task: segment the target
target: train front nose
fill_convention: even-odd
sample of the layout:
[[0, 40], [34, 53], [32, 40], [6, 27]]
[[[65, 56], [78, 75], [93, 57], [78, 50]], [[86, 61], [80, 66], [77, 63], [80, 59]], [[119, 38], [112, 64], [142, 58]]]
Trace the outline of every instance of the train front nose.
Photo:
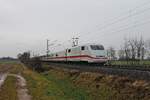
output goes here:
[[106, 51], [104, 50], [95, 50], [97, 51], [92, 51], [92, 55], [94, 56], [92, 60], [93, 63], [103, 63], [108, 61], [108, 59], [106, 55], [107, 55]]
[[100, 63], [107, 62], [108, 60], [108, 58], [106, 57], [96, 57], [96, 59], [93, 59], [93, 62]]
[[92, 51], [92, 55], [98, 58], [99, 57], [106, 57], [107, 54], [105, 50], [94, 50], [96, 51]]

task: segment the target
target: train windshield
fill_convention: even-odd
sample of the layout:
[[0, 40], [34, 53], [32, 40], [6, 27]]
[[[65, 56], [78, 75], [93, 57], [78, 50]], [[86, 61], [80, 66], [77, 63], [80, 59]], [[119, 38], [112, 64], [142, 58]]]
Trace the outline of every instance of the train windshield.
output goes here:
[[94, 50], [104, 50], [104, 47], [101, 45], [90, 45], [91, 49]]

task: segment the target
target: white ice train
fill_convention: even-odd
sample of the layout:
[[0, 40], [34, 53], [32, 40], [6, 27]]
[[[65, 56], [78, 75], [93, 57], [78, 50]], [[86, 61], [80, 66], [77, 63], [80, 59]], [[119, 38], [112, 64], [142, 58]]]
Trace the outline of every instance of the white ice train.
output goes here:
[[66, 50], [50, 54], [49, 55], [48, 57], [42, 59], [45, 61], [50, 61], [65, 62], [82, 62], [95, 63], [99, 63], [103, 64], [107, 62], [108, 60], [107, 54], [106, 50], [105, 50], [103, 45], [95, 44], [85, 44], [87, 45], [78, 46], [66, 49]]

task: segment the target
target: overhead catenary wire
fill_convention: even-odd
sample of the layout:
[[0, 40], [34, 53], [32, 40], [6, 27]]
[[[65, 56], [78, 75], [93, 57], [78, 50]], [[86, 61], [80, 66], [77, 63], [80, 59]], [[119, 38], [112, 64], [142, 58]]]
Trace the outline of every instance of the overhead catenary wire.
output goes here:
[[[102, 26], [102, 27], [99, 28], [94, 32], [99, 31], [104, 30], [109, 27], [113, 25], [121, 22], [129, 19], [130, 18], [132, 17], [130, 16], [134, 17], [134, 16], [142, 14], [150, 10], [150, 6], [149, 8], [145, 8], [139, 11], [137, 11], [133, 13], [131, 12], [135, 11], [135, 10], [143, 7], [143, 5], [147, 5], [150, 4], [150, 1], [149, 1], [147, 2], [146, 2], [141, 5], [137, 6], [129, 11], [128, 10], [128, 14], [125, 15], [127, 16], [119, 17], [117, 19], [117, 17], [112, 21], [110, 21], [107, 25], [107, 23]], [[93, 31], [89, 32], [86, 33], [90, 34], [93, 33]], [[97, 26], [98, 26], [98, 25], [97, 24]]]
[[[120, 20], [117, 20], [113, 22], [108, 25], [106, 25], [100, 28], [96, 31], [95, 32], [99, 31], [104, 30], [109, 27], [113, 25], [122, 21], [124, 21], [128, 19], [126, 18], [130, 18], [135, 16], [138, 15], [145, 13], [145, 12], [150, 10], [150, 8], [147, 8], [139, 12], [137, 12], [132, 14], [119, 19]], [[92, 33], [94, 32], [90, 32], [88, 33]]]
[[[117, 30], [113, 29], [115, 30], [106, 31], [108, 32], [103, 32], [103, 34], [101, 34], [97, 37], [103, 37], [105, 35], [110, 35], [108, 34], [114, 35], [118, 34], [119, 32], [126, 31], [129, 29], [135, 28], [141, 26], [148, 24], [150, 24], [150, 20], [145, 20], [147, 21], [142, 21], [134, 23], [133, 25], [128, 25], [127, 23], [127, 25], [120, 28], [117, 28]], [[96, 35], [92, 35], [92, 36], [88, 34], [88, 35], [85, 36], [90, 36], [90, 39], [94, 37]], [[84, 42], [86, 41], [81, 41]], [[116, 34], [114, 34], [114, 33], [115, 33]], [[84, 38], [85, 38], [85, 37], [84, 36]], [[95, 39], [96, 39], [96, 38], [95, 37]]]
[[107, 35], [110, 34], [116, 33], [117, 34], [119, 32], [133, 28], [147, 24], [150, 24], [150, 20], [149, 20], [147, 21], [146, 21], [139, 23], [133, 25], [128, 27], [122, 28], [118, 30], [112, 31], [108, 33], [109, 32], [106, 33], [105, 31], [105, 34], [101, 34], [101, 37], [107, 34]]
[[[121, 28], [121, 29], [125, 27], [132, 26], [128, 23], [127, 23], [123, 25], [119, 25], [119, 27], [115, 27], [108, 30], [103, 30], [95, 32], [95, 33], [102, 32], [110, 31], [116, 29], [117, 29], [117, 30]], [[133, 26], [135, 25], [136, 27], [136, 24], [143, 22], [144, 19], [149, 19], [149, 17], [145, 18], [140, 20], [143, 20], [141, 21], [138, 19], [134, 21]]]
[[[149, 24], [150, 21], [148, 21], [146, 20], [150, 18], [146, 18], [142, 20], [142, 23], [141, 20], [137, 20], [132, 24], [134, 25], [132, 25], [128, 23], [130, 21], [126, 20], [128, 21], [126, 25], [122, 25], [122, 26], [118, 28], [114, 28], [109, 30], [107, 29], [106, 31], [106, 29], [98, 31], [96, 31], [96, 33], [100, 34], [100, 36], [99, 34], [97, 38], [99, 37], [100, 38], [105, 37], [103, 36], [108, 35], [109, 37], [110, 34], [113, 35], [117, 34], [121, 32], [124, 33], [122, 32], [128, 30], [129, 32], [129, 29], [135, 29], [137, 27], [147, 24]], [[96, 36], [94, 35], [98, 35], [96, 34], [95, 33], [95, 32], [91, 32], [93, 33], [88, 33], [82, 37], [84, 37], [84, 42], [82, 39], [83, 44], [85, 42], [86, 42], [85, 38], [91, 37], [90, 38], [90, 39], [94, 38], [92, 39], [97, 39], [92, 37]], [[149, 12], [150, 8], [145, 8], [147, 9], [141, 10], [147, 12], [148, 10]], [[133, 19], [133, 17], [137, 18], [135, 17], [137, 16], [131, 16], [130, 19]], [[100, 33], [97, 32], [102, 32], [102, 34]], [[144, 12], [140, 12], [143, 13], [144, 15]], [[141, 17], [143, 17], [142, 15]], [[138, 12], [137, 13], [138, 15]]]

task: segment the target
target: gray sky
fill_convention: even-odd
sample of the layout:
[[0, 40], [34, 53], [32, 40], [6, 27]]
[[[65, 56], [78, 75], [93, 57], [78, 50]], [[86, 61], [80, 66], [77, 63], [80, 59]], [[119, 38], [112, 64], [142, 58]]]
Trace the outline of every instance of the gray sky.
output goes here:
[[52, 50], [59, 50], [65, 47], [70, 46], [70, 39], [74, 36], [80, 36], [80, 44], [91, 43], [97, 43], [104, 44], [105, 47], [114, 46], [115, 48], [119, 48], [125, 37], [130, 38], [128, 37], [142, 36], [146, 39], [150, 38], [149, 28], [150, 22], [150, 0], [0, 0], [0, 56], [11, 56], [15, 57], [19, 52], [30, 50], [36, 53], [45, 53], [46, 39], [50, 39], [51, 41], [58, 40], [56, 44], [63, 44], [63, 47], [54, 46]]

